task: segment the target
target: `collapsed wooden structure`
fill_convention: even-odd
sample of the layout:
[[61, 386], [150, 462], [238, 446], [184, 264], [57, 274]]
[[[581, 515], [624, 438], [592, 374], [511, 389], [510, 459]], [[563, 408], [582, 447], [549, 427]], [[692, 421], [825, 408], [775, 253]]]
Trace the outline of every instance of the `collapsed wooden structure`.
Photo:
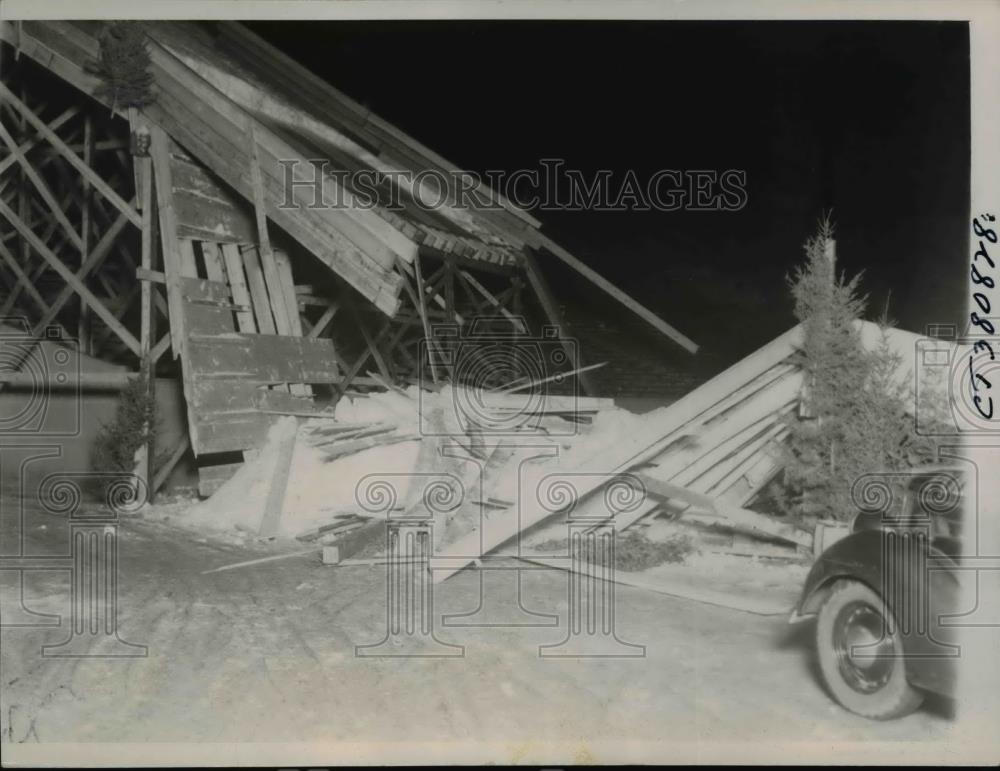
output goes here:
[[[559, 525], [559, 514], [589, 523], [593, 532], [608, 524], [621, 533], [647, 517], [662, 513], [749, 534], [797, 548], [812, 549], [814, 534], [779, 518], [767, 516], [749, 508], [766, 485], [783, 469], [786, 457], [782, 447], [800, 406], [804, 383], [803, 370], [793, 357], [802, 345], [803, 328], [798, 325], [671, 404], [644, 415], [641, 426], [611, 440], [588, 444], [550, 462], [523, 466], [518, 475], [489, 483], [493, 505], [485, 509], [471, 532], [434, 552], [435, 580], [442, 581], [467, 564], [508, 544], [517, 555], [525, 534], [546, 521]], [[900, 364], [898, 375], [901, 383], [921, 374], [917, 364], [919, 335], [862, 321], [857, 322], [862, 345], [872, 352], [885, 342]], [[615, 488], [626, 504], [614, 506]], [[623, 484], [633, 489], [623, 496]]]
[[[508, 320], [514, 337], [527, 331], [518, 321], [530, 302], [545, 322], [567, 333], [541, 266], [548, 260], [564, 262], [691, 353], [698, 346], [539, 232], [539, 221], [483, 187], [478, 191], [490, 205], [468, 206], [437, 181], [457, 172], [447, 161], [357, 104], [237, 23], [143, 22], [156, 100], [139, 108], [108, 103], [92, 65], [99, 58], [104, 25], [98, 22], [28, 21], [0, 24], [6, 66], [0, 88], [0, 218], [5, 224], [0, 243], [0, 315], [27, 318], [34, 336], [54, 327], [66, 339], [78, 339], [83, 352], [127, 364], [135, 374], [181, 377], [187, 406], [188, 437], [156, 475], [159, 480], [191, 446], [208, 493], [259, 447], [271, 425], [284, 414], [312, 414], [317, 396], [338, 396], [353, 386], [454, 378], [453, 338], [436, 340], [432, 329], [443, 321], [461, 330], [476, 316], [493, 315]], [[365, 201], [334, 171], [380, 173], [376, 202]], [[566, 343], [567, 369], [578, 366], [575, 349]], [[115, 387], [122, 379], [105, 375], [95, 387]], [[17, 368], [8, 366], [0, 381], [17, 382]]]

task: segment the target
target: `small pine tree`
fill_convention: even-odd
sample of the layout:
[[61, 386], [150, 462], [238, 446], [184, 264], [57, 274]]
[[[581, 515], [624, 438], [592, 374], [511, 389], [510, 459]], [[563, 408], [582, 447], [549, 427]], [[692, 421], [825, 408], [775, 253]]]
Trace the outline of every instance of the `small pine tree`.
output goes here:
[[788, 284], [794, 299], [796, 316], [803, 326], [803, 343], [793, 359], [805, 372], [805, 384], [800, 413], [791, 420], [784, 479], [787, 491], [784, 501], [789, 513], [807, 521], [832, 516], [849, 501], [850, 483], [846, 484], [847, 501], [843, 495], [845, 483], [856, 465], [858, 446], [857, 406], [863, 401], [872, 364], [866, 353], [854, 322], [864, 311], [867, 299], [859, 294], [860, 275], [848, 280], [837, 274], [827, 245], [832, 241], [833, 228], [829, 218], [823, 218], [817, 233], [804, 245], [806, 260], [789, 277]]
[[154, 97], [152, 88], [154, 80], [149, 70], [151, 62], [145, 34], [139, 24], [129, 21], [113, 21], [107, 25], [100, 37], [100, 53], [98, 61], [88, 65], [87, 69], [101, 79], [101, 84], [95, 94], [110, 101], [114, 110], [120, 107], [141, 107], [153, 101]]
[[134, 468], [136, 451], [154, 437], [156, 429], [156, 400], [148, 389], [148, 381], [142, 377], [130, 378], [120, 395], [115, 417], [110, 423], [104, 424], [95, 439], [91, 456], [91, 468], [98, 473], [131, 473]]
[[772, 491], [769, 500], [788, 515], [808, 523], [819, 518], [849, 519], [855, 512], [850, 492], [856, 479], [865, 473], [901, 470], [934, 460], [937, 451], [933, 441], [916, 434], [914, 420], [907, 408], [913, 406], [913, 394], [903, 370], [903, 357], [891, 345], [887, 312], [880, 321], [881, 337], [872, 351], [865, 348], [855, 322], [863, 316], [868, 299], [860, 294], [860, 274], [849, 280], [837, 274], [828, 247], [834, 233], [829, 218], [822, 219], [817, 234], [805, 243], [805, 261], [787, 279], [795, 302], [795, 313], [803, 328], [803, 346], [794, 356], [806, 375], [800, 414], [791, 419], [782, 489]]

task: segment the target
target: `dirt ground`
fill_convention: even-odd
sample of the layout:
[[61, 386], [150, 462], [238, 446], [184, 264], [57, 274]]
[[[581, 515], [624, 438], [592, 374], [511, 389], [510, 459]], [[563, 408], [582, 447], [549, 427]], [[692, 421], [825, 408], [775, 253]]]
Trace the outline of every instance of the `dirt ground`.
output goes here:
[[[149, 647], [147, 657], [126, 659], [41, 657], [40, 645], [59, 642], [68, 635], [69, 575], [51, 570], [26, 574], [25, 604], [35, 611], [64, 614], [61, 629], [2, 629], [2, 737], [4, 742], [241, 742], [471, 740], [509, 742], [512, 761], [524, 746], [549, 741], [579, 743], [581, 759], [587, 759], [587, 745], [609, 739], [698, 741], [918, 740], [943, 738], [955, 724], [950, 703], [931, 699], [922, 711], [897, 721], [878, 723], [855, 717], [832, 703], [819, 684], [810, 646], [812, 625], [789, 627], [784, 617], [755, 615], [621, 586], [617, 588], [616, 623], [620, 640], [645, 645], [645, 656], [632, 658], [559, 659], [539, 657], [539, 647], [566, 638], [567, 573], [536, 569], [523, 574], [523, 602], [539, 613], [558, 614], [559, 626], [513, 627], [439, 627], [438, 639], [465, 647], [463, 656], [436, 658], [360, 658], [354, 646], [380, 641], [386, 630], [385, 567], [325, 567], [314, 554], [203, 576], [202, 571], [257, 556], [261, 551], [198, 537], [167, 524], [136, 519], [120, 525], [120, 636]], [[29, 508], [24, 554], [68, 553], [67, 521]], [[470, 612], [479, 602], [480, 573], [467, 569], [434, 589], [435, 615]], [[14, 572], [3, 571], [3, 610], [11, 608]]]

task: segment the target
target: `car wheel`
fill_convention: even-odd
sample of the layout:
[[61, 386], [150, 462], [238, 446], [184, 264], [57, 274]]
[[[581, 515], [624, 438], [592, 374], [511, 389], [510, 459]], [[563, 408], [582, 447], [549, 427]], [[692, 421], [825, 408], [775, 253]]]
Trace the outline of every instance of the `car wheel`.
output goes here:
[[884, 720], [900, 717], [915, 710], [923, 702], [923, 695], [908, 683], [901, 639], [890, 612], [880, 596], [865, 584], [855, 581], [846, 581], [837, 585], [821, 608], [816, 629], [818, 658], [824, 681], [835, 700], [848, 710], [868, 718]]

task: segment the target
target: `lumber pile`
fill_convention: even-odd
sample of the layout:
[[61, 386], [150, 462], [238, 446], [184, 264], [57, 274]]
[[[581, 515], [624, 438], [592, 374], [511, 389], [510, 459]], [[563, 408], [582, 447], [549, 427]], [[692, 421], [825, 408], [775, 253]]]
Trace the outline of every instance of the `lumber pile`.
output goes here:
[[[508, 474], [491, 487], [490, 497], [478, 527], [434, 552], [435, 581], [442, 581], [476, 559], [511, 544], [526, 532], [561, 514], [596, 523], [613, 521], [619, 532], [660, 511], [797, 548], [810, 548], [813, 535], [749, 508], [762, 487], [782, 469], [781, 443], [788, 433], [788, 422], [796, 419], [803, 378], [792, 357], [801, 341], [801, 328], [797, 326], [694, 390], [675, 403], [632, 421], [613, 416], [620, 430], [580, 436], [560, 457], [524, 466], [519, 474]], [[915, 358], [919, 336], [898, 330], [888, 330], [890, 344], [902, 356], [901, 379], [917, 371]], [[859, 322], [864, 345], [874, 347], [880, 340], [880, 328], [867, 322]], [[609, 501], [624, 483], [631, 491], [628, 504], [617, 510]], [[600, 426], [602, 413], [598, 412], [593, 422]]]
[[[802, 336], [797, 326], [670, 405], [641, 416], [615, 406], [611, 400], [530, 391], [526, 394], [453, 385], [348, 393], [331, 412], [302, 419], [286, 416], [272, 429], [264, 448], [206, 503], [203, 520], [226, 524], [234, 511], [261, 536], [283, 534], [309, 543], [338, 546], [336, 563], [357, 554], [348, 544], [370, 525], [393, 517], [410, 517], [432, 525], [434, 548], [430, 565], [439, 582], [485, 555], [523, 556], [519, 545], [545, 528], [565, 529], [567, 516], [596, 528], [612, 523], [618, 533], [656, 516], [685, 522], [703, 534], [706, 548], [720, 530], [732, 536], [724, 552], [775, 557], [810, 553], [814, 534], [753, 508], [755, 496], [783, 467], [782, 443], [795, 419], [803, 382], [793, 357]], [[364, 485], [376, 477], [393, 488], [382, 508], [367, 506]], [[913, 361], [917, 336], [893, 331], [893, 343]], [[444, 483], [450, 505], [435, 506], [432, 487]], [[875, 325], [863, 325], [862, 338], [873, 346], [879, 338]], [[365, 538], [365, 557], [375, 558], [379, 539]]]

